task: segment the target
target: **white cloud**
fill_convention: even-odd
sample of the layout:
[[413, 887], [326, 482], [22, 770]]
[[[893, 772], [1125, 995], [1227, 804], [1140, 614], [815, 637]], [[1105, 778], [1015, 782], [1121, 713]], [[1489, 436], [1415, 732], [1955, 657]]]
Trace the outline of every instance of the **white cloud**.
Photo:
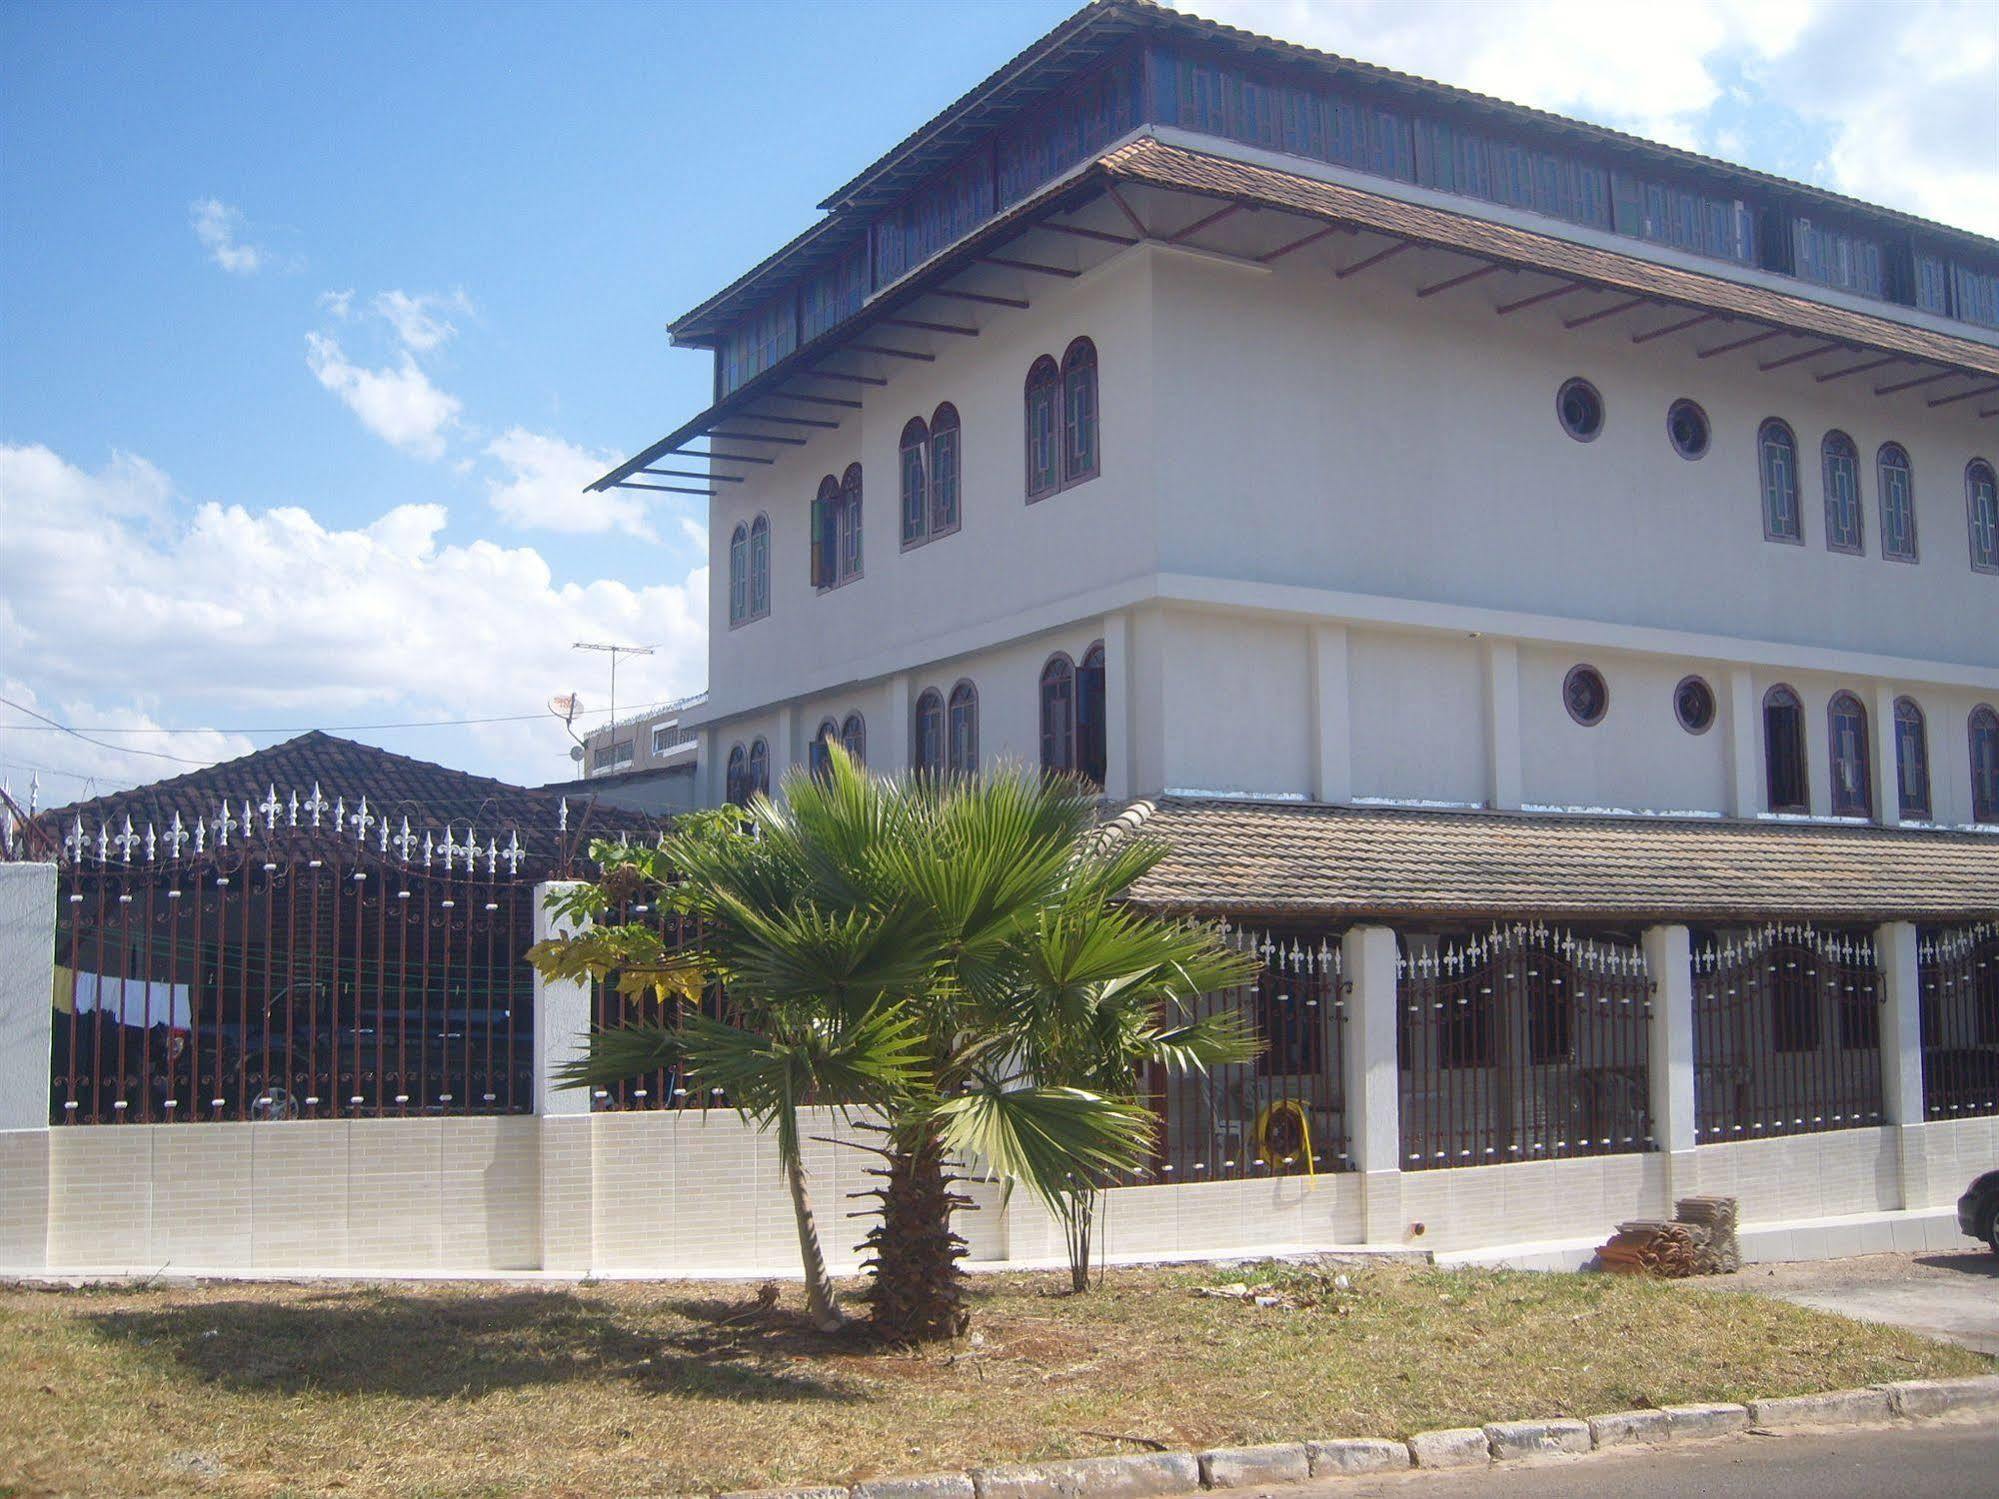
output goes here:
[[322, 292], [318, 299], [318, 306], [337, 319], [344, 321], [350, 317], [355, 293], [353, 288], [343, 290]]
[[444, 453], [443, 433], [456, 423], [462, 405], [456, 398], [437, 388], [406, 350], [397, 366], [373, 370], [350, 362], [337, 341], [321, 333], [307, 333], [307, 364], [320, 383], [343, 401], [372, 433], [416, 456], [435, 459]]
[[[128, 519], [133, 459], [90, 474], [43, 447], [0, 447], [0, 533], [8, 536], [9, 586], [0, 602], [0, 655], [13, 679], [0, 693], [19, 701], [31, 681], [42, 711], [76, 725], [344, 723], [534, 712], [550, 693], [580, 688], [592, 707], [602, 707], [599, 669], [570, 650], [578, 638], [657, 642], [658, 654], [620, 663], [619, 699], [628, 704], [667, 699], [698, 688], [705, 672], [706, 568], [695, 568], [680, 583], [633, 587], [613, 579], [559, 583], [535, 549], [440, 542], [445, 507], [422, 503], [392, 508], [363, 528], [328, 527], [300, 508], [171, 503], [165, 522], [146, 529]], [[568, 742], [552, 719], [388, 739], [392, 747], [530, 783], [565, 775]], [[0, 764], [61, 766], [131, 785], [188, 767], [90, 748], [69, 737], [10, 728], [21, 716], [0, 709]], [[247, 750], [243, 736], [147, 736], [136, 743], [197, 759]], [[44, 777], [44, 786], [72, 798], [82, 787]], [[18, 788], [27, 773], [6, 770]]]
[[[1183, 8], [1229, 24], [1710, 153], [1783, 175], [1801, 175], [1847, 194], [1992, 234], [1999, 231], [1999, 13], [1987, 0], [1683, 0], [1664, 10], [1653, 0], [1514, 0], [1505, 4], [1467, 4], [1460, 0], [1184, 0]], [[1792, 160], [1797, 139], [1830, 140], [1829, 148]]]
[[501, 516], [516, 526], [576, 533], [620, 532], [655, 540], [643, 501], [633, 491], [584, 492], [587, 485], [616, 463], [616, 455], [592, 452], [560, 439], [512, 427], [488, 445], [485, 451], [507, 470], [507, 478], [488, 480], [490, 502]]
[[469, 300], [461, 289], [448, 295], [412, 294], [393, 289], [379, 294], [373, 300], [373, 310], [392, 325], [398, 338], [407, 349], [417, 353], [428, 353], [455, 335], [457, 327], [446, 317], [448, 313], [469, 314], [472, 310]]
[[189, 205], [191, 225], [200, 242], [218, 266], [232, 274], [251, 275], [266, 264], [266, 254], [260, 247], [239, 241], [244, 222], [241, 211], [212, 197], [198, 200]]

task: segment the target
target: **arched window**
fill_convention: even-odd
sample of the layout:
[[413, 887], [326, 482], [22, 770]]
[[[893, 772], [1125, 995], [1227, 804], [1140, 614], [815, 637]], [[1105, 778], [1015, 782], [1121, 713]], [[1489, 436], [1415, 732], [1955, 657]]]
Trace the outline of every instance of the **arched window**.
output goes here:
[[1999, 713], [1990, 706], [1982, 704], [1973, 710], [1969, 720], [1969, 742], [1974, 822], [1999, 823]]
[[729, 552], [729, 620], [732, 626], [749, 618], [750, 577], [748, 527], [739, 523], [732, 533]]
[[847, 754], [857, 765], [866, 763], [866, 731], [864, 719], [859, 712], [851, 712], [845, 717], [840, 730], [840, 741]]
[[1069, 774], [1074, 772], [1076, 747], [1075, 676], [1073, 664], [1067, 655], [1058, 653], [1045, 664], [1039, 687], [1041, 766], [1046, 774]]
[[1932, 810], [1927, 752], [1926, 723], [1919, 707], [1911, 698], [1901, 697], [1895, 702], [1895, 742], [1898, 804], [1902, 818], [1928, 819]]
[[1763, 423], [1757, 435], [1765, 536], [1767, 540], [1802, 542], [1801, 516], [1798, 501], [1797, 453], [1795, 440], [1784, 422], [1773, 419]]
[[927, 538], [928, 531], [929, 496], [926, 478], [927, 456], [930, 434], [921, 418], [913, 418], [904, 427], [900, 441], [901, 532], [903, 546], [911, 546]]
[[748, 752], [746, 776], [748, 788], [751, 794], [768, 794], [770, 788], [769, 773], [769, 752], [766, 740], [760, 736], [752, 742]]
[[960, 681], [952, 690], [948, 705], [946, 751], [947, 769], [954, 775], [968, 776], [976, 773], [979, 764], [978, 743], [978, 703], [976, 690], [969, 681]]
[[960, 488], [961, 434], [959, 417], [953, 406], [946, 402], [936, 409], [930, 425], [930, 531], [933, 536], [955, 531], [960, 522]]
[[1857, 451], [1852, 441], [1843, 432], [1831, 431], [1822, 440], [1822, 463], [1826, 525], [1826, 543], [1829, 550], [1859, 554], [1864, 552], [1863, 525], [1858, 476]]
[[1999, 572], [1999, 482], [1990, 463], [1978, 458], [1966, 467], [1967, 513], [1972, 567], [1978, 571]]
[[1034, 500], [1051, 494], [1061, 487], [1061, 374], [1054, 360], [1044, 355], [1034, 362], [1027, 377], [1025, 391], [1026, 480], [1027, 499]]
[[1859, 699], [1848, 691], [1834, 694], [1828, 705], [1828, 716], [1833, 816], [1872, 817], [1873, 805], [1867, 714]]
[[739, 806], [745, 805], [749, 799], [746, 750], [739, 742], [730, 751], [727, 762], [725, 799], [728, 803]]
[[1076, 702], [1077, 724], [1077, 746], [1076, 769], [1079, 776], [1100, 790], [1104, 787], [1107, 761], [1106, 729], [1105, 652], [1103, 644], [1098, 642], [1091, 646], [1077, 670]]
[[821, 480], [812, 508], [812, 548], [811, 569], [813, 585], [821, 589], [836, 587], [861, 575], [862, 557], [862, 472], [859, 463], [849, 466], [840, 480], [828, 475]]
[[824, 780], [829, 776], [831, 768], [830, 746], [839, 740], [839, 726], [835, 720], [829, 718], [820, 722], [808, 750], [808, 770], [813, 779]]
[[1062, 376], [1064, 441], [1063, 448], [1063, 483], [1065, 487], [1095, 477], [1100, 470], [1098, 407], [1097, 357], [1093, 342], [1085, 337], [1074, 340], [1063, 357]]
[[912, 767], [920, 775], [935, 776], [945, 769], [944, 701], [942, 695], [935, 687], [921, 692], [916, 705], [913, 723]]
[[1912, 469], [1906, 450], [1899, 444], [1891, 442], [1882, 445], [1877, 454], [1878, 497], [1883, 556], [1888, 559], [1915, 562], [1918, 558], [1916, 519], [1914, 507]]
[[1810, 809], [1803, 713], [1800, 699], [1790, 687], [1781, 685], [1770, 688], [1763, 703], [1767, 804], [1771, 812], [1808, 813]]

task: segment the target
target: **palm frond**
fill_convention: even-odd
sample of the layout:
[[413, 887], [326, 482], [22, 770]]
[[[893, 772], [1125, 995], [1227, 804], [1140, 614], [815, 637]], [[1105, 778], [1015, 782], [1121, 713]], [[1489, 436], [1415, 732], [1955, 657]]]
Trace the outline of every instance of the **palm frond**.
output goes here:
[[931, 1113], [944, 1146], [953, 1153], [974, 1160], [1002, 1178], [1022, 1185], [1050, 1204], [1079, 1184], [1137, 1167], [1147, 1157], [1154, 1131], [1153, 1117], [1139, 1104], [1078, 1088], [1048, 1085], [1011, 1089], [991, 1084], [946, 1099]]

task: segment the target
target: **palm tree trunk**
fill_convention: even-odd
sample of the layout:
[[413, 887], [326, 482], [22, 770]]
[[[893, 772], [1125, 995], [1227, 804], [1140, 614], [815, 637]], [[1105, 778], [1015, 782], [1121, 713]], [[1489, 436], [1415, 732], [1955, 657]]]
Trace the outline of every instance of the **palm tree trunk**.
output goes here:
[[845, 1325], [845, 1319], [835, 1303], [833, 1286], [827, 1270], [809, 1197], [803, 1159], [795, 1158], [786, 1162], [784, 1169], [798, 1233], [808, 1314], [815, 1327], [822, 1332], [833, 1332]]
[[927, 1130], [913, 1145], [897, 1139], [888, 1152], [887, 1185], [881, 1190], [882, 1220], [866, 1239], [874, 1281], [867, 1293], [874, 1327], [887, 1342], [907, 1344], [961, 1336], [970, 1323], [962, 1261], [966, 1242], [951, 1230], [951, 1212], [969, 1201], [952, 1191], [940, 1142]]

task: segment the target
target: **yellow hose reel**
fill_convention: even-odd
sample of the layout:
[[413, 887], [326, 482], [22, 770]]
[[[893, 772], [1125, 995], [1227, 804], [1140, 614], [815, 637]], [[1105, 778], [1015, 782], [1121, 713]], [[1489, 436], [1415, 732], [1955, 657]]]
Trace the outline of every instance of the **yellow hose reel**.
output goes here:
[[1275, 1172], [1282, 1166], [1296, 1164], [1302, 1160], [1307, 1176], [1316, 1176], [1315, 1161], [1310, 1134], [1309, 1115], [1305, 1105], [1297, 1099], [1275, 1099], [1262, 1108], [1255, 1121], [1255, 1136], [1259, 1155], [1267, 1167]]

